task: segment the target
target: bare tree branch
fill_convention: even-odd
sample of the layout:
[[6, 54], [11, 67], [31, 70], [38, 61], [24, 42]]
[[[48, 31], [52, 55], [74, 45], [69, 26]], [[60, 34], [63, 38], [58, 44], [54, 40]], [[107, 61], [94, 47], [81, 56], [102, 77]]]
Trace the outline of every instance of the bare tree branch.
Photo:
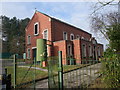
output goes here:
[[118, 23], [118, 19], [117, 21], [119, 14], [118, 16], [118, 12], [108, 12], [110, 13], [103, 14], [99, 15], [101, 14], [97, 15], [97, 14], [91, 17], [91, 23], [92, 31], [94, 31], [97, 35], [97, 32], [101, 32], [99, 33], [103, 34], [104, 38], [109, 41], [111, 40], [108, 38], [108, 33], [107, 35], [108, 30], [107, 29], [111, 27], [109, 26], [116, 25]]
[[112, 0], [108, 2], [102, 2], [99, 0], [98, 1], [95, 6], [96, 8], [97, 4], [101, 4], [101, 6], [100, 6], [94, 10], [91, 14], [92, 15], [102, 8], [108, 5], [118, 5], [118, 3], [114, 4], [111, 4], [116, 0]]

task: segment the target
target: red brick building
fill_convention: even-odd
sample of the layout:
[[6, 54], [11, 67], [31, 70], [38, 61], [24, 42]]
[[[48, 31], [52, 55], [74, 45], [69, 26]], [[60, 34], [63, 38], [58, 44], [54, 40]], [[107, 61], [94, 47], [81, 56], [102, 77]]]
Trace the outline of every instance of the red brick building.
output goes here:
[[102, 57], [103, 53], [103, 45], [98, 43], [97, 42], [93, 36], [89, 33], [81, 29], [66, 23], [54, 18], [40, 12], [36, 11], [26, 28], [26, 51], [27, 59], [34, 59], [32, 58], [36, 57], [36, 49], [37, 51], [36, 44], [36, 40], [39, 39], [46, 39], [50, 41], [51, 41], [51, 46], [47, 46], [47, 50], [48, 56], [56, 56], [58, 55], [58, 51], [62, 51], [63, 63], [65, 65], [69, 64], [69, 60], [65, 59], [68, 57], [72, 57], [77, 61], [74, 61], [78, 64], [82, 62], [82, 60], [86, 60], [90, 59], [90, 58], [95, 60], [101, 57]]

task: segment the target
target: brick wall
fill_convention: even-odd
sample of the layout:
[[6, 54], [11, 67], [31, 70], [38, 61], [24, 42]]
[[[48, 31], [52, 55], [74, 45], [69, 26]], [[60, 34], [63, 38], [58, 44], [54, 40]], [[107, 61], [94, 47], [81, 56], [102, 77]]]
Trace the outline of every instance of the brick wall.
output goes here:
[[70, 39], [70, 34], [73, 33], [75, 38], [76, 38], [77, 35], [80, 35], [80, 37], [84, 37], [89, 40], [91, 38], [91, 34], [88, 33], [80, 29], [74, 27], [68, 24], [62, 22], [58, 20], [52, 19], [52, 33], [53, 31], [52, 35], [52, 37], [53, 35], [52, 40], [55, 41], [63, 40], [63, 32], [67, 32], [68, 38], [69, 41]]
[[[27, 49], [30, 48], [31, 52], [30, 54], [32, 54], [29, 56], [34, 57], [32, 56], [33, 54], [32, 49], [36, 47], [36, 40], [38, 39], [42, 39], [43, 37], [43, 31], [46, 29], [48, 29], [48, 40], [53, 42], [49, 42], [47, 43], [52, 45], [48, 47], [49, 56], [58, 56], [58, 51], [62, 51], [63, 60], [63, 64], [66, 65], [68, 63], [66, 59], [67, 55], [67, 49], [68, 45], [71, 45], [73, 50], [72, 53], [73, 54], [75, 59], [76, 59], [76, 63], [81, 63], [82, 57], [82, 45], [85, 44], [86, 46], [86, 60], [90, 59], [89, 58], [89, 44], [92, 48], [92, 56], [93, 54], [93, 50], [94, 44], [93, 46], [92, 41], [93, 40], [89, 41], [91, 39], [92, 35], [76, 27], [70, 25], [59, 20], [57, 20], [41, 13], [37, 12], [34, 15], [26, 28], [26, 38], [25, 36], [26, 42], [26, 52], [27, 54]], [[35, 36], [34, 33], [34, 25], [37, 21], [39, 24], [39, 35]], [[75, 40], [70, 41], [70, 34], [74, 34], [74, 38], [78, 35], [81, 37], [83, 37], [89, 40], [85, 40], [81, 39], [79, 40], [77, 39], [73, 39]], [[97, 44], [96, 47], [96, 53], [99, 46], [100, 48], [100, 53], [102, 57], [103, 53], [103, 45], [101, 44]], [[63, 32], [66, 32], [68, 37], [68, 40], [63, 40]], [[31, 37], [31, 44], [28, 45], [27, 42], [27, 36], [30, 35]], [[32, 57], [31, 59], [33, 59]]]
[[74, 40], [73, 41], [74, 53], [74, 58], [76, 59], [76, 63], [79, 64], [81, 63], [81, 54], [82, 56], [81, 49], [81, 43], [80, 39], [76, 39]]
[[64, 40], [60, 41], [58, 41], [53, 43], [54, 52], [54, 56], [58, 56], [58, 51], [62, 51], [62, 57], [63, 59], [62, 60], [64, 65], [66, 65], [67, 64], [66, 59], [67, 54], [66, 56], [67, 51], [66, 48], [67, 48], [66, 45], [66, 41]]
[[[27, 53], [27, 48], [30, 48], [31, 52], [31, 58], [32, 56], [32, 48], [35, 47], [36, 47], [36, 40], [38, 39], [42, 39], [43, 37], [43, 31], [46, 29], [48, 29], [48, 40], [51, 40], [51, 20], [50, 22], [51, 19], [45, 15], [42, 14], [38, 12], [36, 12], [30, 21], [28, 25], [25, 30], [26, 30], [26, 38], [25, 36], [26, 44], [26, 51]], [[39, 35], [35, 36], [37, 35], [34, 35], [34, 25], [37, 21], [39, 24]], [[30, 35], [31, 37], [31, 43], [29, 46], [27, 43], [27, 36]]]

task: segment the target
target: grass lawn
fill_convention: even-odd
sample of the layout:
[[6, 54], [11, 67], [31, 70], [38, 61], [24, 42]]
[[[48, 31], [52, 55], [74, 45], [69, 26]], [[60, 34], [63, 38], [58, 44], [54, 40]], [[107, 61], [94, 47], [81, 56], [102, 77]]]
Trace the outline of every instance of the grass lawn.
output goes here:
[[[23, 67], [17, 67], [17, 80], [16, 78], [17, 82], [17, 85], [27, 82], [34, 80], [34, 76], [35, 74], [35, 79], [40, 79], [48, 76], [48, 72], [43, 71], [39, 70], [32, 69], [31, 67], [30, 71], [29, 68]], [[80, 65], [64, 65], [63, 68], [63, 72], [69, 71], [75, 69], [80, 68], [89, 64], [82, 64]], [[12, 84], [13, 86], [14, 76], [13, 67], [12, 66], [8, 66], [6, 67], [8, 71], [8, 75], [9, 74], [13, 75], [11, 76], [12, 78]], [[44, 69], [48, 69], [48, 67], [40, 67], [40, 65], [36, 65], [37, 68], [38, 67]], [[57, 65], [55, 68], [56, 74], [57, 72]], [[33, 68], [34, 66], [35, 67], [34, 63], [32, 66]], [[27, 66], [31, 66], [32, 65], [25, 65]], [[36, 71], [36, 75], [35, 73]]]
[[[34, 74], [36, 79], [39, 79], [48, 76], [48, 73], [44, 71], [36, 70], [35, 69], [31, 69], [28, 71], [28, 68], [25, 68], [25, 67], [17, 67], [17, 79], [16, 80], [17, 80], [17, 85], [21, 84], [21, 83], [23, 83], [34, 80]], [[13, 85], [13, 80], [15, 79], [13, 77], [14, 77], [13, 67], [11, 67], [9, 66], [9, 67], [6, 67], [8, 69], [8, 74], [11, 74], [11, 77], [12, 77], [12, 85]], [[35, 74], [35, 71], [36, 71], [36, 74]], [[28, 71], [28, 74], [27, 71]], [[27, 74], [26, 74], [27, 73]]]
[[[88, 65], [90, 64], [82, 64], [78, 65], [63, 65], [63, 72], [69, 71], [72, 70], [83, 67]], [[36, 65], [36, 67], [44, 69], [48, 69], [48, 67], [40, 67], [40, 65]], [[55, 66], [56, 71], [55, 69], [56, 72], [57, 70], [57, 66]], [[32, 67], [35, 67], [35, 65], [32, 65]], [[28, 66], [30, 66], [29, 64]]]
[[83, 67], [89, 65], [87, 64], [81, 64], [79, 65], [64, 65], [63, 68], [63, 72], [69, 71], [72, 70]]

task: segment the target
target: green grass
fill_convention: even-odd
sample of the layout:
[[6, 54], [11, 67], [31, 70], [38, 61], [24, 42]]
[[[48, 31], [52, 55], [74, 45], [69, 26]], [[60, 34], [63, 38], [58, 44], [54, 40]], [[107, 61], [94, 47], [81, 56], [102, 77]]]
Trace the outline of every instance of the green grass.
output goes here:
[[[16, 80], [17, 80], [17, 85], [21, 84], [21, 83], [25, 83], [34, 80], [34, 75], [35, 75], [35, 79], [39, 79], [48, 76], [48, 73], [44, 71], [36, 70], [35, 69], [31, 69], [28, 71], [28, 68], [25, 68], [25, 67], [17, 67], [17, 79]], [[11, 74], [11, 77], [12, 77], [12, 85], [13, 85], [13, 81], [15, 80], [13, 78], [14, 77], [13, 67], [7, 67], [8, 70], [8, 74]], [[35, 71], [36, 71], [36, 74], [35, 74]], [[25, 78], [23, 78], [24, 76]], [[28, 71], [28, 74], [27, 71]], [[27, 73], [27, 74], [26, 73]], [[25, 76], [26, 75], [26, 76]]]
[[25, 62], [25, 59], [17, 59], [17, 62]]
[[[17, 85], [28, 82], [34, 80], [34, 74], [35, 76], [35, 79], [40, 79], [48, 76], [48, 72], [38, 70], [32, 69], [28, 70], [30, 71], [27, 70], [30, 68], [22, 67], [17, 67]], [[69, 71], [75, 69], [83, 67], [87, 65], [88, 64], [81, 64], [79, 65], [64, 65], [63, 68], [63, 72]], [[11, 74], [12, 80], [12, 84], [13, 86], [14, 77], [13, 66], [10, 66], [6, 67], [8, 71], [8, 74]], [[51, 68], [54, 69], [56, 75], [57, 72], [57, 68], [58, 70], [57, 65], [53, 65], [55, 66]], [[48, 67], [40, 67], [40, 65], [37, 65], [35, 66], [43, 69], [48, 69]], [[35, 67], [34, 63], [32, 66], [32, 67]], [[27, 66], [31, 66], [30, 64], [28, 65], [24, 65]], [[36, 75], [35, 75], [35, 71], [36, 71]], [[26, 72], [28, 71], [28, 73]], [[27, 73], [27, 76], [26, 74]], [[26, 78], [23, 78], [24, 77]]]
[[[63, 72], [64, 72], [72, 70], [83, 67], [88, 65], [90, 64], [81, 64], [77, 65], [63, 65]], [[36, 65], [36, 67], [44, 69], [48, 69], [48, 67], [41, 67], [40, 65]], [[57, 65], [53, 65], [55, 66], [52, 68], [56, 69], [54, 70], [57, 71]], [[35, 65], [32, 65], [32, 67], [35, 67]], [[29, 64], [28, 66], [30, 66]]]

